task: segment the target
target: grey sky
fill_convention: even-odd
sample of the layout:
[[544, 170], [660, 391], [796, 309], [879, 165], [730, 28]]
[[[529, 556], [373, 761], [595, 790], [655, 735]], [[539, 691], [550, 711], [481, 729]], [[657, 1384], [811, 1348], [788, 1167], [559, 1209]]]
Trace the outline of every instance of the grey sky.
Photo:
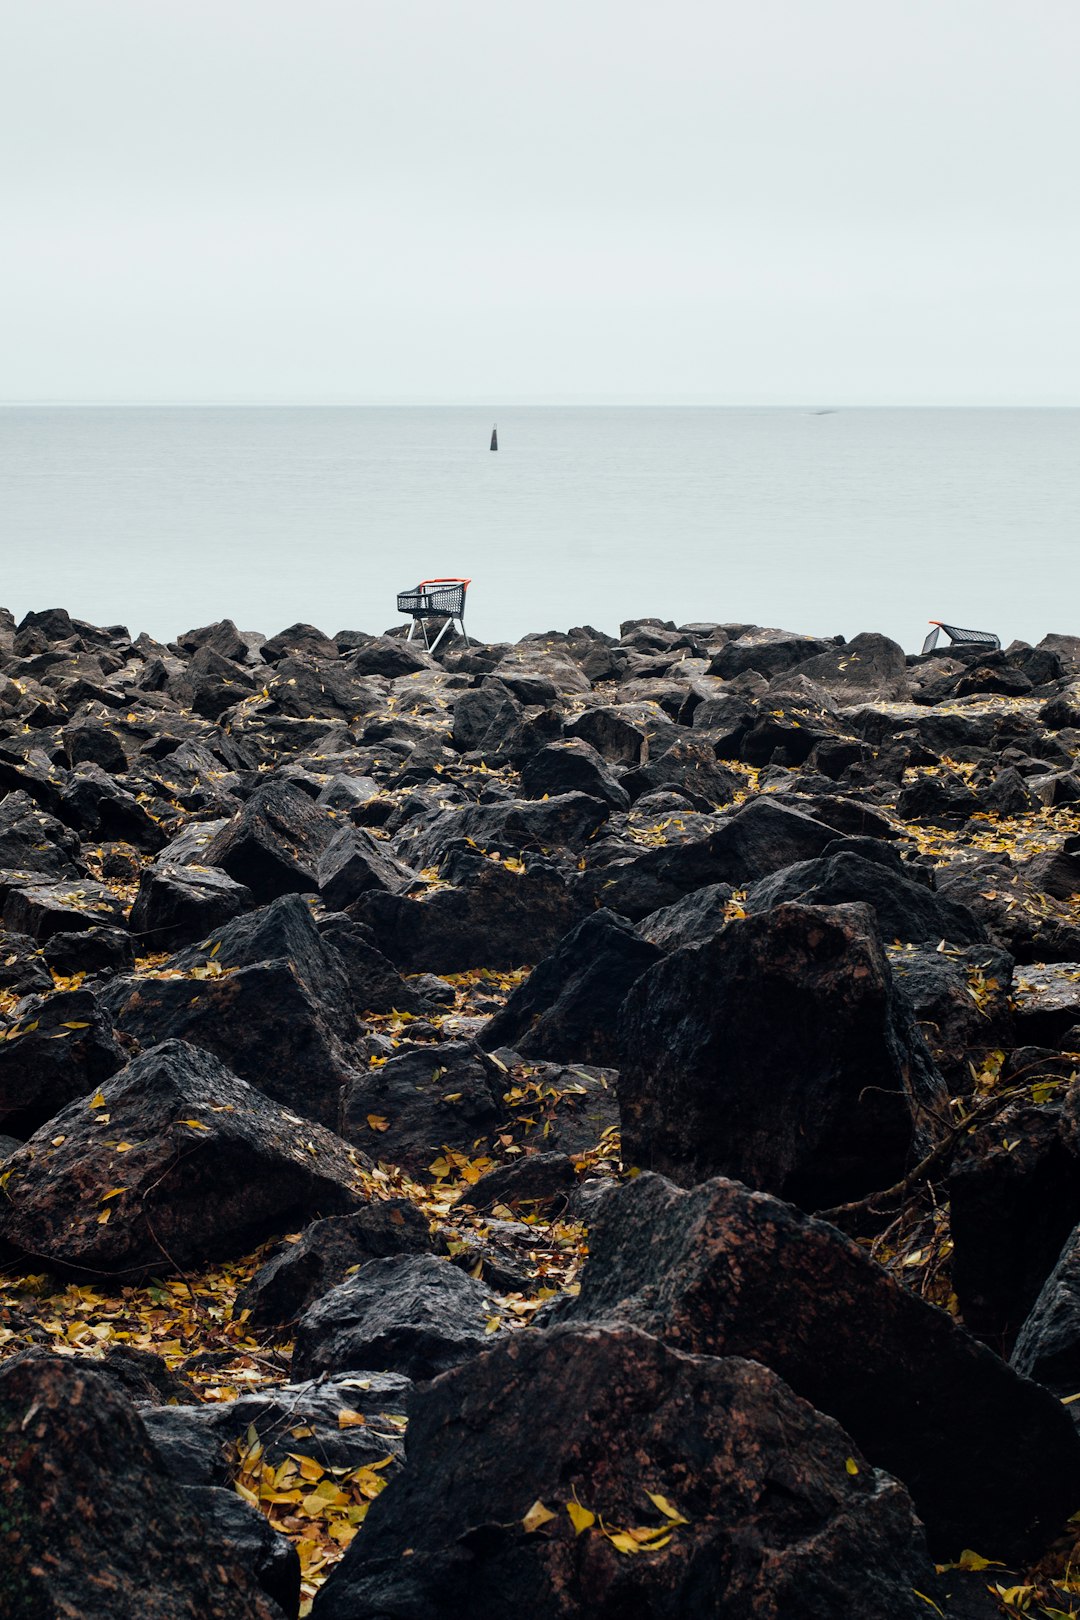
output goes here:
[[720, 402], [1080, 403], [1080, 237], [1075, 170], [1080, 143], [1080, 7], [1068, 0], [543, 0], [5, 0], [0, 4], [0, 396], [9, 400], [697, 399]]

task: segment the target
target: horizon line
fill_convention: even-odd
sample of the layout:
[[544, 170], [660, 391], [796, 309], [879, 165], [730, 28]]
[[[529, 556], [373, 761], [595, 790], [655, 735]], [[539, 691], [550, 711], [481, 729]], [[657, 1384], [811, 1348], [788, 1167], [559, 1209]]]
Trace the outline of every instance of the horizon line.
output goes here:
[[1080, 409], [1080, 399], [931, 400], [913, 399], [880, 400], [809, 397], [797, 399], [734, 399], [707, 395], [578, 395], [469, 396], [471, 397], [394, 395], [347, 398], [282, 397], [174, 398], [0, 398], [0, 409], [265, 409], [270, 410], [303, 409], [327, 410], [400, 409], [520, 410], [525, 409], [651, 409], [780, 410], [831, 412], [858, 410], [1059, 410]]

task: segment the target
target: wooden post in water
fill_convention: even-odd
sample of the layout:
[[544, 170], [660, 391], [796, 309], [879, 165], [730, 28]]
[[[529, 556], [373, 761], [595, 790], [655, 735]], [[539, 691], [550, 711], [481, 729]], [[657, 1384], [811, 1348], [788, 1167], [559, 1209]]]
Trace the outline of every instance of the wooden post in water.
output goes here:
[[494, 452], [498, 450], [497, 430], [497, 423], [493, 428], [490, 445], [490, 450]]

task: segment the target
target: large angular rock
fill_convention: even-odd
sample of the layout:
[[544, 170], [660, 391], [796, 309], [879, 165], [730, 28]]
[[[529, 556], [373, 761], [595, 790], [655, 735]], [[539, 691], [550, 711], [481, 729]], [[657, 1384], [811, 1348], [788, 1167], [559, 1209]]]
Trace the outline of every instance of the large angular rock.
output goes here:
[[599, 799], [577, 791], [559, 794], [545, 800], [514, 799], [447, 810], [409, 828], [397, 840], [400, 856], [412, 867], [419, 869], [438, 863], [453, 846], [462, 841], [470, 842], [483, 851], [498, 851], [504, 856], [516, 856], [525, 850], [582, 849], [608, 817], [611, 808]]
[[79, 838], [72, 830], [40, 808], [27, 793], [16, 790], [8, 792], [0, 803], [0, 870], [25, 872], [56, 880], [72, 880], [78, 877]]
[[563, 868], [545, 857], [526, 853], [520, 870], [462, 844], [449, 851], [439, 871], [450, 887], [435, 887], [415, 898], [370, 891], [353, 904], [352, 914], [371, 928], [378, 946], [402, 972], [458, 973], [475, 967], [506, 968], [521, 966], [524, 958], [543, 956], [584, 914], [588, 903], [570, 888]]
[[659, 1176], [644, 1175], [604, 1197], [594, 1213], [580, 1296], [559, 1302], [558, 1320], [632, 1324], [691, 1354], [748, 1357], [772, 1368], [799, 1394], [843, 1425], [870, 1461], [907, 1485], [937, 1556], [956, 1557], [964, 1547], [995, 1549], [999, 1559], [1027, 1558], [1045, 1548], [1074, 1507], [1080, 1463], [1080, 1441], [1065, 1410], [1048, 1393], [1020, 1377], [945, 1314], [902, 1287], [858, 1246], [832, 1227], [766, 1195], [721, 1178], [684, 1192]]
[[889, 955], [895, 983], [911, 1005], [933, 1059], [953, 1095], [972, 1090], [972, 1071], [979, 1073], [991, 1051], [1014, 1045], [1014, 1024], [1011, 997], [1013, 962], [1010, 954], [991, 944], [942, 950], [933, 945], [907, 945], [891, 948]]
[[170, 951], [197, 940], [252, 907], [255, 902], [251, 891], [218, 868], [190, 864], [181, 865], [160, 861], [143, 871], [128, 925], [151, 951]]
[[296, 1319], [308, 1306], [343, 1281], [348, 1273], [369, 1260], [403, 1254], [431, 1253], [433, 1242], [428, 1222], [414, 1204], [402, 1198], [371, 1203], [350, 1215], [327, 1217], [308, 1226], [295, 1242], [288, 1242], [262, 1267], [237, 1297], [236, 1312], [246, 1310], [254, 1327], [279, 1327]]
[[5, 1560], [0, 1573], [0, 1608], [12, 1620], [187, 1620], [281, 1620], [283, 1611], [259, 1589], [255, 1576], [234, 1560], [222, 1562], [219, 1545], [184, 1490], [162, 1475], [159, 1462], [136, 1410], [83, 1360], [52, 1358], [14, 1362], [0, 1370], [0, 1498], [4, 1503]]
[[431, 1256], [407, 1256], [372, 1260], [312, 1305], [297, 1324], [292, 1376], [303, 1378], [362, 1369], [397, 1372], [416, 1380], [428, 1380], [488, 1347], [487, 1325], [493, 1308], [490, 1292], [449, 1262]]
[[662, 951], [637, 935], [629, 922], [616, 913], [601, 910], [583, 919], [513, 992], [501, 1012], [495, 1015], [484, 1032], [483, 1043], [488, 1050], [501, 1046], [514, 1047], [522, 1056], [616, 1065], [620, 1055], [619, 1010], [624, 997], [640, 975], [662, 958]]
[[257, 788], [236, 818], [214, 838], [201, 857], [205, 865], [220, 867], [237, 882], [247, 887], [261, 904], [288, 892], [317, 890], [317, 861], [335, 833], [335, 823], [302, 789], [280, 780], [267, 782]]
[[905, 654], [899, 644], [878, 633], [861, 633], [843, 645], [818, 654], [798, 666], [798, 672], [825, 689], [832, 701], [840, 705], [856, 704], [870, 700], [906, 702], [911, 699], [911, 690]]
[[0, 1050], [0, 1127], [26, 1138], [69, 1103], [94, 1091], [100, 1083], [124, 1066], [127, 1059], [97, 998], [88, 990], [51, 995], [34, 1014], [8, 1029]]
[[343, 1095], [341, 1132], [345, 1138], [414, 1174], [424, 1171], [445, 1147], [471, 1155], [478, 1140], [487, 1138], [506, 1117], [502, 1097], [508, 1086], [506, 1072], [469, 1042], [447, 1042], [437, 1046], [419, 1047], [388, 1060], [348, 1083]]
[[749, 670], [770, 677], [790, 671], [816, 657], [829, 652], [835, 645], [835, 641], [774, 629], [753, 629], [725, 644], [714, 657], [709, 666], [709, 673], [730, 679]]
[[635, 920], [676, 903], [694, 890], [724, 881], [742, 888], [792, 863], [814, 858], [836, 839], [836, 831], [802, 812], [781, 806], [762, 795], [725, 817], [703, 839], [649, 850], [632, 860], [584, 874], [583, 887], [592, 899]]
[[89, 879], [81, 879], [74, 883], [59, 884], [33, 883], [10, 888], [3, 896], [2, 919], [5, 927], [43, 943], [58, 933], [87, 930], [97, 926], [123, 924], [124, 905], [106, 886]]
[[1061, 1396], [1073, 1396], [1080, 1390], [1080, 1231], [1074, 1229], [1067, 1240], [1054, 1268], [1044, 1285], [1016, 1340], [1010, 1363], [1018, 1372], [1043, 1384]]
[[746, 787], [745, 779], [719, 762], [714, 749], [708, 743], [683, 736], [650, 759], [648, 763], [630, 772], [623, 778], [622, 785], [635, 800], [647, 793], [668, 791], [679, 792], [697, 808], [708, 811], [729, 803]]
[[980, 944], [988, 939], [985, 927], [966, 906], [938, 895], [905, 874], [899, 857], [889, 845], [880, 845], [880, 855], [872, 860], [861, 853], [842, 851], [793, 865], [756, 883], [747, 892], [746, 911], [759, 913], [789, 900], [822, 907], [862, 901], [873, 908], [884, 939], [925, 943]]
[[542, 748], [523, 764], [521, 771], [522, 788], [527, 796], [536, 799], [579, 791], [605, 803], [614, 811], [629, 809], [630, 797], [597, 750], [582, 738], [565, 738]]
[[370, 890], [398, 893], [414, 881], [416, 874], [393, 857], [392, 851], [365, 829], [347, 826], [336, 833], [319, 858], [318, 869], [319, 890], [326, 905], [332, 910], [343, 911], [362, 894]]
[[619, 1093], [624, 1160], [690, 1185], [716, 1174], [729, 1175], [812, 1208], [826, 1207], [889, 1185], [901, 1176], [922, 1136], [929, 1107], [944, 1103], [944, 1091], [907, 1006], [894, 993], [891, 974], [869, 907], [814, 907], [786, 904], [759, 916], [736, 921], [703, 945], [683, 947], [647, 972], [629, 992], [620, 1017], [624, 1051]]
[[[354, 1620], [358, 1615], [407, 1617], [436, 1612], [450, 1620], [497, 1620], [514, 1613], [541, 1620], [587, 1616], [724, 1616], [726, 1620], [787, 1616], [801, 1620], [861, 1620], [868, 1614], [915, 1620], [927, 1611], [914, 1589], [933, 1590], [933, 1574], [909, 1497], [895, 1481], [867, 1466], [841, 1428], [799, 1399], [769, 1370], [742, 1360], [683, 1355], [630, 1327], [513, 1336], [419, 1392], [410, 1424], [408, 1471], [370, 1508], [363, 1531], [315, 1599], [314, 1620]], [[632, 1557], [630, 1530], [652, 1528], [652, 1546]], [[567, 1509], [584, 1512], [579, 1533]]]
[[5, 1194], [0, 1211], [0, 1238], [15, 1250], [58, 1269], [129, 1280], [245, 1251], [270, 1233], [314, 1217], [352, 1211], [368, 1200], [361, 1173], [366, 1160], [334, 1134], [272, 1103], [206, 1053], [176, 1040], [151, 1050], [102, 1084], [98, 1092], [64, 1108], [5, 1163]]

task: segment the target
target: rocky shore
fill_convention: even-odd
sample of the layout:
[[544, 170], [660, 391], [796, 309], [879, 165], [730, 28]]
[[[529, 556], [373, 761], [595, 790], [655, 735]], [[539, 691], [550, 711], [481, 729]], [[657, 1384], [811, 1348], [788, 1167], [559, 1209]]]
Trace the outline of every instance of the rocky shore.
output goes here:
[[268, 639], [222, 621], [164, 644], [50, 611], [0, 618], [0, 1602], [5, 1620], [358, 1620], [750, 1617], [783, 1620], [1071, 1615], [1080, 1609], [1080, 1435], [1080, 639], [912, 655], [881, 635], [826, 639], [748, 625], [632, 620], [617, 639], [588, 627], [493, 646], [444, 642], [434, 657], [398, 634], [326, 633], [301, 623]]

